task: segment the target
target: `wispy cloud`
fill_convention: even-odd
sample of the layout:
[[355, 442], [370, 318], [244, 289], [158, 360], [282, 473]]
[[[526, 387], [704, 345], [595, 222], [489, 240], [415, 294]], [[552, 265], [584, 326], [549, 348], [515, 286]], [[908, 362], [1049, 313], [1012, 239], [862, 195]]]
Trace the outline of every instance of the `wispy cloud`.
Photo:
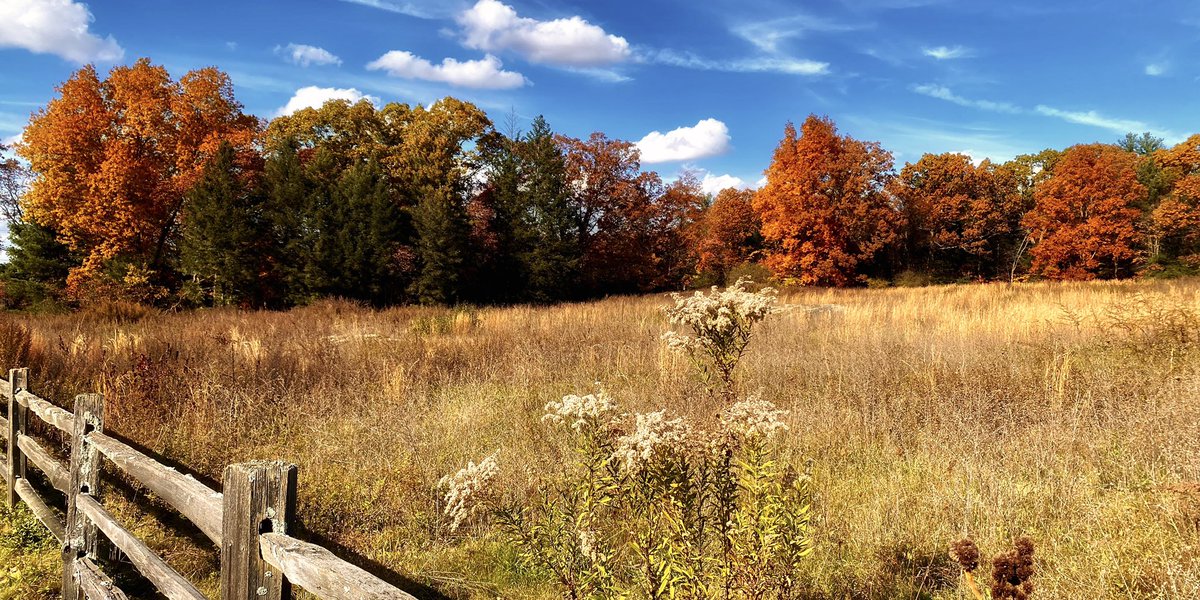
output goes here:
[[1168, 66], [1164, 63], [1151, 63], [1146, 65], [1143, 72], [1147, 75], [1156, 77], [1165, 75], [1168, 70]]
[[342, 0], [342, 1], [366, 6], [390, 12], [426, 19], [438, 18], [439, 14], [417, 3], [403, 0]]
[[1068, 111], [1044, 105], [1038, 105], [1035, 109], [1036, 113], [1045, 116], [1056, 118], [1067, 122], [1101, 128], [1120, 134], [1132, 132], [1149, 132], [1156, 136], [1161, 137], [1169, 144], [1174, 144], [1183, 140], [1183, 136], [1169, 130], [1157, 128], [1142, 121], [1109, 117], [1094, 111]]
[[951, 47], [943, 46], [927, 47], [922, 49], [922, 53], [937, 60], [948, 60], [971, 57], [973, 53], [971, 50], [962, 46], [955, 46]]
[[775, 53], [779, 51], [779, 45], [786, 40], [801, 37], [810, 32], [820, 32], [831, 33], [852, 31], [869, 28], [873, 25], [852, 24], [807, 14], [800, 14], [782, 18], [741, 24], [731, 28], [732, 32], [764, 52]]
[[726, 60], [716, 60], [700, 57], [690, 52], [684, 53], [668, 49], [646, 52], [640, 59], [646, 62], [693, 69], [732, 72], [780, 73], [793, 75], [814, 76], [824, 75], [830, 72], [829, 63], [805, 59], [777, 56], [768, 56]]
[[950, 102], [961, 106], [994, 112], [1013, 114], [1022, 113], [1021, 109], [1009, 103], [966, 98], [955, 94], [951, 89], [945, 86], [930, 84], [915, 85], [911, 89], [916, 93]]

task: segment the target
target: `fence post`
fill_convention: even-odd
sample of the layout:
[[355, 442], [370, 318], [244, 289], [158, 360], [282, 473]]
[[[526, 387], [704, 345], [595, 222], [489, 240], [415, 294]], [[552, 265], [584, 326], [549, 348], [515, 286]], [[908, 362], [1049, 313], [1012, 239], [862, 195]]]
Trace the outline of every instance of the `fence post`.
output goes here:
[[86, 440], [86, 434], [103, 431], [104, 411], [103, 395], [98, 394], [83, 394], [75, 396], [74, 421], [69, 470], [70, 475], [67, 493], [67, 516], [65, 525], [66, 535], [63, 552], [62, 600], [84, 600], [75, 575], [76, 559], [83, 557], [96, 558], [98, 536], [96, 527], [77, 508], [78, 495], [98, 496], [98, 490], [101, 456], [97, 448]]
[[279, 461], [257, 461], [226, 466], [223, 476], [223, 518], [221, 560], [221, 599], [282, 600], [290, 597], [290, 587], [285, 578], [262, 559], [258, 538], [261, 533], [273, 532], [286, 534], [295, 510], [297, 469], [295, 465]]
[[9, 370], [10, 395], [7, 399], [8, 405], [8, 436], [7, 445], [8, 471], [5, 475], [8, 491], [7, 507], [12, 509], [18, 500], [18, 496], [15, 487], [16, 481], [25, 477], [26, 465], [26, 460], [18, 445], [19, 437], [26, 433], [27, 410], [15, 400], [20, 391], [28, 388], [27, 368]]

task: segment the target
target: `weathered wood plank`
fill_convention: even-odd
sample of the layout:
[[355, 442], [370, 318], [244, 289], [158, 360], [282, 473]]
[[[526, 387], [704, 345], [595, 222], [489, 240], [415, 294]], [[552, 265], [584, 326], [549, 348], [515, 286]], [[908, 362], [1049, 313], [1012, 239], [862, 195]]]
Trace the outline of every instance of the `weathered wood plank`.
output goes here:
[[225, 470], [223, 480], [223, 542], [221, 548], [221, 582], [222, 598], [260, 598], [264, 600], [280, 600], [290, 597], [290, 586], [284, 577], [263, 560], [258, 541], [260, 533], [267, 531], [286, 533], [295, 506], [296, 466], [278, 461], [260, 461], [250, 463], [229, 465]]
[[27, 480], [21, 479], [16, 482], [15, 487], [17, 493], [37, 519], [49, 530], [60, 543], [65, 539], [65, 527], [63, 523], [53, 511], [42, 499], [30, 485]]
[[172, 600], [204, 600], [205, 598], [192, 584], [168, 565], [154, 552], [131, 533], [120, 525], [94, 498], [82, 493], [77, 499], [77, 507], [123, 553], [138, 570], [140, 574], [153, 584], [163, 595]]
[[104, 414], [103, 396], [97, 394], [76, 395], [74, 408], [71, 455], [69, 466], [70, 475], [67, 495], [66, 538], [64, 542], [62, 592], [63, 600], [84, 600], [74, 572], [77, 559], [96, 557], [98, 537], [94, 521], [90, 521], [80, 513], [78, 505], [80, 499], [88, 499], [99, 495], [100, 453], [85, 437], [90, 433], [103, 430]]
[[165, 466], [127, 445], [102, 433], [96, 432], [87, 436], [88, 441], [111, 461], [191, 521], [217, 545], [221, 545], [222, 511], [223, 496], [221, 492], [214, 491], [192, 477]]
[[[9, 393], [7, 397], [7, 423], [6, 444], [7, 468], [5, 472], [8, 494], [7, 500], [9, 509], [16, 505], [18, 496], [15, 484], [26, 475], [27, 462], [17, 445], [18, 438], [26, 431], [27, 408], [18, 403], [14, 393]], [[16, 392], [28, 387], [27, 374], [27, 369], [10, 369], [8, 380], [10, 392]]]
[[85, 597], [89, 600], [128, 600], [127, 596], [89, 559], [84, 558], [77, 561], [75, 567], [76, 578]]
[[259, 536], [260, 551], [265, 561], [280, 571], [292, 583], [325, 600], [417, 600], [413, 596], [393, 586], [362, 569], [339, 558], [324, 548], [277, 533], [265, 533]]
[[66, 465], [60, 462], [47, 451], [33, 438], [27, 435], [21, 435], [18, 439], [18, 446], [24, 456], [45, 474], [52, 486], [59, 491], [65, 493], [69, 488], [70, 473]]
[[27, 407], [45, 422], [66, 433], [71, 434], [74, 429], [74, 416], [69, 412], [25, 390], [21, 390], [15, 396], [19, 404]]

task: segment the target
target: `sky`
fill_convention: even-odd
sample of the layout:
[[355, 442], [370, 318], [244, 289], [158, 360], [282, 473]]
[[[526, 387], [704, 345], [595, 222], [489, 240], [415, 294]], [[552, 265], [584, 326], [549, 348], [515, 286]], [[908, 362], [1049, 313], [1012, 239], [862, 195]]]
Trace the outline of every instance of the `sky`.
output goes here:
[[480, 105], [502, 129], [512, 117], [520, 128], [540, 113], [556, 131], [581, 138], [595, 131], [638, 143], [644, 166], [670, 179], [689, 168], [702, 175], [707, 189], [758, 185], [788, 121], [800, 122], [810, 114], [829, 115], [845, 134], [880, 143], [895, 155], [897, 168], [927, 152], [957, 152], [1001, 162], [1019, 154], [1082, 143], [1114, 141], [1130, 131], [1149, 131], [1175, 144], [1200, 129], [1200, 3], [1192, 1], [1064, 0], [703, 0], [203, 0], [0, 0], [0, 141], [17, 140], [31, 113], [54, 97], [56, 86], [82, 65], [93, 62], [101, 72], [146, 56], [178, 77], [195, 67], [216, 66], [230, 75], [246, 111], [268, 119], [333, 97], [425, 105], [451, 95]]

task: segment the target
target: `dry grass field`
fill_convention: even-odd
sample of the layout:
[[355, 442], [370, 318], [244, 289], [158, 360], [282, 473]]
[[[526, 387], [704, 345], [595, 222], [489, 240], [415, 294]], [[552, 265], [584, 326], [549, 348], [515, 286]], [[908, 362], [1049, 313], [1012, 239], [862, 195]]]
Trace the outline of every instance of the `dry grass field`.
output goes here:
[[[1006, 549], [1020, 533], [1035, 540], [1038, 598], [1200, 598], [1200, 280], [1154, 282], [945, 286], [908, 289], [786, 292], [780, 298], [790, 309], [765, 321], [742, 365], [742, 387], [790, 411], [785, 444], [797, 462], [812, 461], [815, 548], [804, 575], [808, 598], [968, 598], [945, 548], [968, 532], [987, 555]], [[258, 458], [282, 458], [299, 464], [300, 521], [305, 534], [386, 570], [424, 598], [554, 598], [548, 580], [522, 570], [503, 540], [479, 526], [451, 535], [439, 510], [438, 478], [501, 448], [501, 487], [521, 491], [565, 456], [561, 442], [539, 421], [546, 401], [590, 391], [597, 380], [626, 407], [705, 417], [722, 408], [694, 381], [687, 361], [668, 351], [658, 337], [669, 326], [660, 309], [670, 298], [654, 296], [545, 307], [468, 309], [402, 308], [375, 312], [338, 302], [281, 313], [203, 312], [160, 314], [113, 307], [70, 315], [3, 317], [0, 363], [30, 367], [33, 390], [62, 404], [78, 392], [102, 391], [108, 400], [107, 428], [202, 476], [217, 479], [226, 463]], [[58, 554], [32, 540], [26, 516], [0, 518], [0, 599], [52, 596]], [[151, 514], [121, 509], [178, 569], [211, 589], [215, 553]], [[27, 352], [20, 349], [18, 324], [32, 332]], [[109, 503], [138, 491], [110, 486]]]

